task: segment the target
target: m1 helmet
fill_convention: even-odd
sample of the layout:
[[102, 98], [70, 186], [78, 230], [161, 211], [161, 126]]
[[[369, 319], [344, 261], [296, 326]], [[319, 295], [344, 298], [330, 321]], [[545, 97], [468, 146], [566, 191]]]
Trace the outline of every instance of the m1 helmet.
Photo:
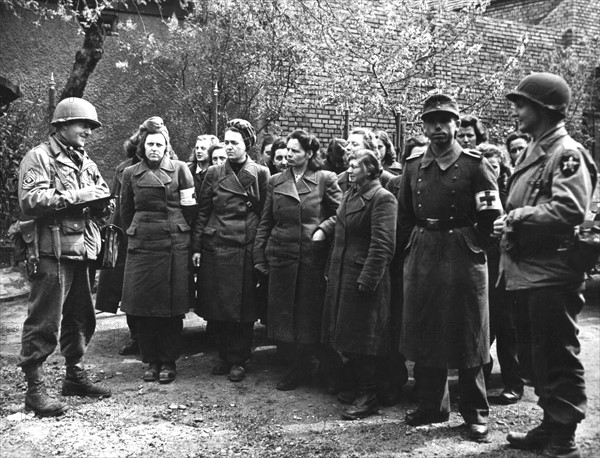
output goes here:
[[571, 90], [566, 81], [561, 77], [555, 74], [549, 73], [534, 73], [522, 79], [516, 89], [506, 95], [507, 100], [514, 102], [519, 98], [523, 98], [538, 104], [549, 110], [559, 112], [562, 116], [566, 116], [566, 112], [571, 99]]
[[98, 120], [96, 109], [91, 103], [83, 99], [75, 97], [70, 97], [59, 102], [54, 111], [51, 123], [54, 126], [71, 121], [81, 120], [90, 122], [92, 125], [92, 129], [101, 127], [101, 123]]

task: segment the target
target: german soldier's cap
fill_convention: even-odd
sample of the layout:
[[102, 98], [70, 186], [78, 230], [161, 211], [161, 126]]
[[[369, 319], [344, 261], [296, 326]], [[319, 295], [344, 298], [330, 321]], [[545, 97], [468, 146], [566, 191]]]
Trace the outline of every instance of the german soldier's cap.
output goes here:
[[460, 118], [458, 106], [457, 102], [451, 97], [441, 94], [436, 94], [429, 97], [424, 101], [421, 119], [425, 120], [426, 117], [432, 113], [439, 112], [444, 112], [449, 113], [456, 117], [456, 118]]

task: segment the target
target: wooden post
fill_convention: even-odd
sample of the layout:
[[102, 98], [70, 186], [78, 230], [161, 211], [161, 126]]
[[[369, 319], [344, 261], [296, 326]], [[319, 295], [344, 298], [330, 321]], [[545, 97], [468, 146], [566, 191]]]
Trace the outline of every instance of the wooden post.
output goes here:
[[218, 137], [218, 96], [219, 92], [217, 83], [216, 81], [213, 92], [212, 107], [212, 134]]
[[399, 112], [400, 111], [394, 110], [395, 130], [395, 138], [394, 142], [395, 146], [397, 149], [399, 154], [401, 155], [403, 149], [403, 145], [401, 142], [401, 131], [400, 133], [401, 125], [401, 116]]

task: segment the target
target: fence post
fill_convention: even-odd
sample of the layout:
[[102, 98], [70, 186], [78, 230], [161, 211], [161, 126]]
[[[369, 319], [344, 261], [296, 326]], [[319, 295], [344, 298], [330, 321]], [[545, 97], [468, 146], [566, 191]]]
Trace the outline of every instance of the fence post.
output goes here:
[[348, 139], [349, 133], [349, 108], [345, 108], [344, 111], [344, 122], [343, 135], [344, 139]]
[[[56, 105], [56, 90], [54, 76], [52, 72], [51, 74], [48, 89], [48, 124], [51, 122]], [[49, 128], [52, 130], [52, 127]]]

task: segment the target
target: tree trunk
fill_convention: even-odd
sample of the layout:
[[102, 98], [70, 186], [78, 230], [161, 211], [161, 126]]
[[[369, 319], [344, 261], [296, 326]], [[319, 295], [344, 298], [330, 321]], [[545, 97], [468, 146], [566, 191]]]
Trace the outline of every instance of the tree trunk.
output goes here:
[[82, 97], [88, 81], [89, 77], [94, 70], [104, 51], [103, 46], [106, 35], [102, 20], [100, 19], [96, 22], [91, 24], [85, 28], [85, 36], [83, 46], [76, 54], [74, 64], [71, 73], [64, 89], [60, 97], [60, 100], [70, 97]]

